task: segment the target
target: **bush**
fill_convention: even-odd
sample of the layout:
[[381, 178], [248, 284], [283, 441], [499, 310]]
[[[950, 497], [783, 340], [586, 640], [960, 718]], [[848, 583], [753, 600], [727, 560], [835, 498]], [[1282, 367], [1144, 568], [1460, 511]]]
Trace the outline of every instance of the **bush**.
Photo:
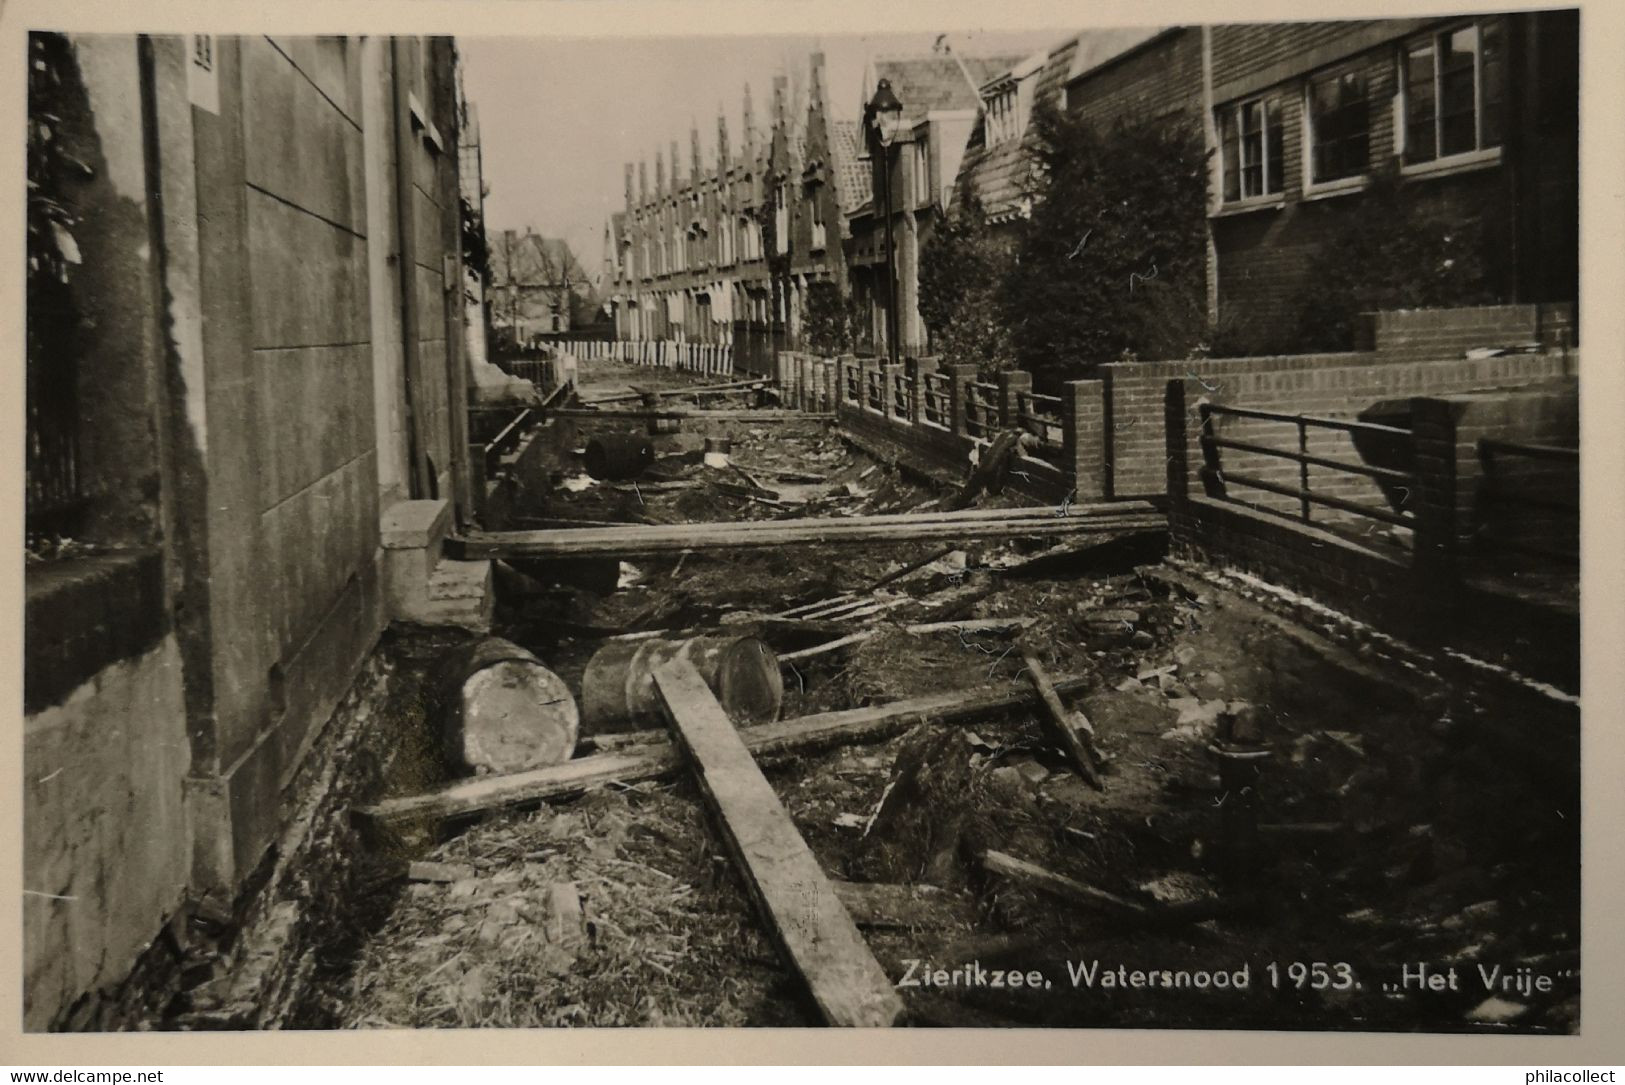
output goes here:
[[1355, 214], [1343, 213], [1321, 250], [1336, 257], [1323, 261], [1322, 271], [1303, 286], [1296, 304], [1298, 315], [1294, 348], [1305, 351], [1344, 350], [1353, 348], [1358, 314], [1382, 309], [1427, 308], [1486, 304], [1500, 300], [1494, 284], [1489, 248], [1495, 242], [1484, 222], [1493, 216], [1481, 212], [1466, 215], [1401, 183], [1396, 168], [1379, 175], [1362, 198]]
[[825, 355], [835, 355], [850, 352], [854, 349], [858, 319], [856, 301], [852, 298], [843, 298], [836, 283], [813, 283], [808, 287], [803, 314], [803, 339], [810, 350]]
[[932, 351], [950, 363], [976, 364], [986, 373], [1009, 367], [1014, 363], [1007, 316], [1000, 299], [1001, 285], [1013, 268], [1010, 246], [992, 234], [982, 207], [971, 197], [962, 197], [951, 216], [941, 219], [920, 252], [919, 303], [920, 315], [932, 332]]
[[1019, 229], [1015, 257], [999, 293], [1016, 361], [1046, 385], [1086, 374], [1096, 365], [1126, 357], [1184, 357], [1206, 341], [1206, 153], [1199, 128], [1187, 116], [1163, 120], [1124, 119], [1104, 131], [1045, 102], [1034, 109], [1032, 214]]

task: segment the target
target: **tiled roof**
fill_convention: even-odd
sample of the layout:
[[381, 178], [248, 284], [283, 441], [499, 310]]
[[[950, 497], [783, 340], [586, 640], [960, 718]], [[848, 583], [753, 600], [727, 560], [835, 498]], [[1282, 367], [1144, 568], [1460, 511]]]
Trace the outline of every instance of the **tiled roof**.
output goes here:
[[858, 207], [869, 198], [870, 179], [867, 163], [861, 158], [862, 152], [861, 125], [856, 121], [845, 120], [829, 122], [828, 131], [832, 161], [831, 166], [835, 179], [840, 206], [843, 212], [850, 212]]
[[[979, 198], [987, 215], [994, 221], [1003, 221], [1021, 213], [1030, 169], [1030, 152], [1035, 136], [1029, 121], [1020, 138], [991, 147], [986, 146], [985, 113], [972, 131], [955, 189]], [[1139, 29], [1088, 31], [1067, 40], [1049, 51], [1036, 75], [1032, 103], [1034, 110], [1042, 103], [1062, 104], [1066, 82], [1080, 72], [1086, 71], [1148, 40], [1160, 31]], [[1003, 73], [995, 71], [986, 76], [984, 83]]]

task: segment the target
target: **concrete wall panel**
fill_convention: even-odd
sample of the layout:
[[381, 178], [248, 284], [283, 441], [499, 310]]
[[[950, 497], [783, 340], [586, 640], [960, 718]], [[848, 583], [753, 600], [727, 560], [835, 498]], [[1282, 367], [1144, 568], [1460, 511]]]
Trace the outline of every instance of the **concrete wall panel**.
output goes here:
[[366, 342], [368, 335], [367, 305], [368, 295], [365, 239], [251, 188], [247, 194], [252, 310], [252, 342], [255, 347], [301, 347]]
[[83, 992], [120, 981], [182, 899], [191, 863], [182, 785], [189, 761], [177, 641], [168, 635], [146, 654], [109, 666], [62, 703], [27, 718], [23, 743], [24, 833], [23, 919], [24, 929], [24, 1025], [31, 1030], [48, 1028]]
[[269, 508], [372, 448], [374, 419], [370, 401], [372, 380], [370, 345], [364, 342], [353, 346], [319, 347], [255, 351], [255, 405], [260, 417], [258, 457], [261, 467], [261, 508]]

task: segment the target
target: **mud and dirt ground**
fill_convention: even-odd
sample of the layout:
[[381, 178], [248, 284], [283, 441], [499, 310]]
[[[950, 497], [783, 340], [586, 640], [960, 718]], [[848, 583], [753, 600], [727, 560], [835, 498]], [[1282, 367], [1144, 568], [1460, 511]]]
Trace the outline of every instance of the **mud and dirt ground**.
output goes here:
[[[829, 876], [851, 882], [938, 884], [942, 906], [862, 920], [881, 965], [898, 981], [968, 966], [1041, 972], [1039, 987], [902, 986], [911, 1024], [1566, 1032], [1578, 1025], [1578, 755], [1563, 711], [1372, 663], [1232, 592], [1162, 563], [1154, 540], [1128, 539], [972, 544], [878, 590], [890, 607], [848, 624], [877, 631], [865, 642], [785, 665], [785, 717], [1023, 680], [1019, 646], [1031, 649], [1054, 677], [1086, 676], [1088, 692], [1067, 700], [1092, 720], [1107, 763], [1101, 792], [1075, 774], [1030, 713], [910, 733], [772, 764], [768, 778]], [[327, 958], [309, 1022], [335, 1027], [814, 1025], [819, 1019], [757, 917], [689, 779], [601, 789], [579, 799], [447, 827], [438, 838], [379, 839], [374, 887]], [[500, 601], [497, 632], [531, 649], [574, 687], [605, 636], [650, 629], [702, 630], [867, 588], [883, 576], [942, 553], [941, 543], [853, 547], [800, 546], [527, 572]], [[669, 486], [582, 485], [571, 465], [527, 496], [526, 515], [545, 518], [665, 522], [929, 509], [942, 496], [853, 451], [824, 423], [806, 422], [735, 426], [733, 460], [774, 499], [747, 496], [675, 448], [647, 476]], [[402, 737], [388, 794], [413, 794], [443, 781], [418, 681], [455, 634], [397, 629], [384, 647], [402, 662], [394, 700]], [[985, 872], [979, 859], [990, 848], [1141, 903], [1206, 905], [1208, 918], [1161, 924], [1104, 915]], [[1271, 753], [1257, 780], [1258, 837], [1247, 849], [1224, 831], [1226, 792], [1210, 749], [1223, 716], [1256, 718]], [[1014, 616], [1035, 619], [1024, 634], [907, 633], [904, 623]], [[592, 393], [691, 379], [674, 373], [594, 365]], [[586, 937], [560, 940], [556, 886], [578, 890]], [[1551, 990], [1485, 990], [1485, 972], [1552, 976]], [[447, 882], [408, 882], [411, 859], [440, 861], [457, 873]], [[1438, 990], [1405, 981], [1421, 966], [1455, 980]], [[1105, 987], [1118, 968], [1154, 974], [1147, 983]], [[1227, 985], [1186, 986], [1218, 972]]]

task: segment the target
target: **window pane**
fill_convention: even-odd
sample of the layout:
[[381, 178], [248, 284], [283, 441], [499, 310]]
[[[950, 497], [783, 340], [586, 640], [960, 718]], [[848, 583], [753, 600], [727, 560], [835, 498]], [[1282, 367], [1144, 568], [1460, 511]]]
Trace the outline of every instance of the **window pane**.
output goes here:
[[1428, 161], [1437, 157], [1435, 125], [1434, 50], [1431, 43], [1408, 50], [1406, 60], [1406, 162]]
[[1224, 201], [1233, 201], [1239, 198], [1239, 144], [1234, 111], [1228, 108], [1220, 112], [1219, 124], [1220, 130], [1223, 197]]
[[1481, 26], [1481, 96], [1482, 110], [1480, 147], [1498, 147], [1502, 141], [1502, 121], [1506, 64], [1503, 30], [1499, 21], [1491, 20]]
[[1468, 26], [1442, 36], [1440, 40], [1439, 68], [1440, 72], [1440, 156], [1467, 152], [1476, 149], [1475, 63], [1478, 44], [1477, 27]]
[[1266, 192], [1271, 194], [1283, 192], [1282, 160], [1284, 156], [1284, 137], [1278, 102], [1273, 98], [1266, 101], [1265, 110], [1267, 146], [1266, 161]]
[[1310, 107], [1313, 111], [1311, 131], [1313, 139], [1311, 159], [1312, 179], [1318, 182], [1359, 175], [1367, 169], [1369, 120], [1365, 78], [1357, 73], [1346, 73], [1311, 83]]

